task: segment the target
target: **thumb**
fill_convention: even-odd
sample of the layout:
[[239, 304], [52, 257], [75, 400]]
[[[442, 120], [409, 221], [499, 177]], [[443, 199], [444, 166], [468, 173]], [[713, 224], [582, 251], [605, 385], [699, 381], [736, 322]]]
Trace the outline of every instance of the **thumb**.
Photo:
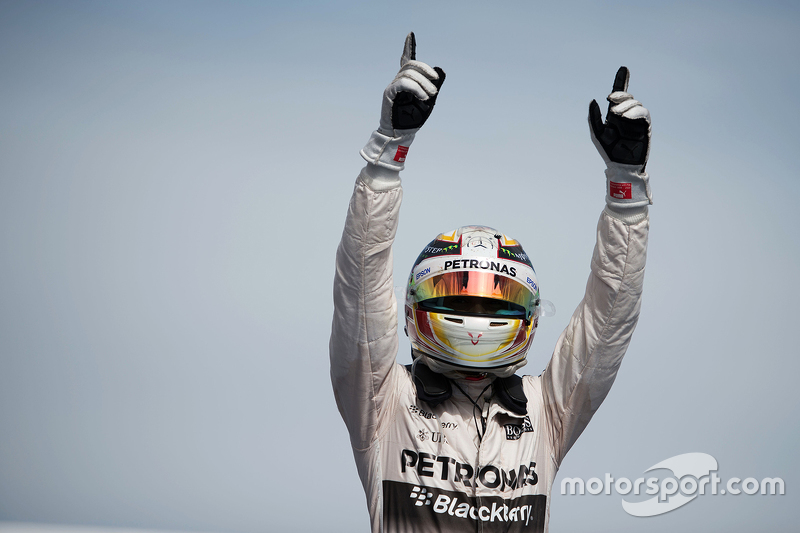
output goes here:
[[431, 81], [437, 89], [441, 88], [444, 82], [446, 75], [444, 71], [439, 67], [434, 67], [434, 71], [438, 74], [438, 79], [434, 80], [431, 80]]
[[413, 32], [409, 32], [405, 40], [404, 50], [401, 59], [401, 69], [407, 63], [412, 60], [416, 60], [416, 43], [415, 36]]
[[589, 117], [588, 117], [590, 126], [595, 138], [600, 139], [604, 128], [602, 117], [599, 105], [596, 100], [593, 99], [590, 104], [589, 109]]

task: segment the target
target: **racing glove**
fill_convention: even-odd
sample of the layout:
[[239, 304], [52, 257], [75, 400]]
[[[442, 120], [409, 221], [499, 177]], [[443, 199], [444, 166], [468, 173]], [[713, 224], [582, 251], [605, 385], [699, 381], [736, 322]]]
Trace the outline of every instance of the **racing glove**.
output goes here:
[[432, 68], [426, 64], [416, 60], [416, 43], [414, 33], [410, 32], [406, 38], [403, 53], [401, 57], [401, 68], [397, 75], [384, 91], [381, 114], [380, 124], [360, 153], [367, 162], [396, 172], [403, 170], [407, 152], [417, 132], [431, 114], [445, 77], [444, 71], [438, 67]]
[[589, 109], [589, 121], [591, 138], [606, 164], [607, 191], [606, 202], [611, 210], [628, 216], [636, 212], [644, 216], [645, 206], [652, 204], [652, 199], [648, 176], [645, 169], [649, 154], [651, 126], [649, 111], [627, 91], [630, 74], [627, 67], [621, 66], [617, 72], [611, 93], [607, 98], [609, 105], [605, 123], [603, 123], [600, 108], [596, 100], [592, 100]]

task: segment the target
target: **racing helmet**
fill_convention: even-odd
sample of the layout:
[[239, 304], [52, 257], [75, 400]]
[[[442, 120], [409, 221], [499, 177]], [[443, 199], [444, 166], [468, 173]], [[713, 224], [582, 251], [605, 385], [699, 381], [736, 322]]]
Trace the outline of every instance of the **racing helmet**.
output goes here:
[[465, 226], [448, 233], [440, 234], [424, 248], [414, 263], [407, 285], [405, 308], [406, 330], [412, 344], [412, 357], [421, 359], [433, 372], [452, 375], [478, 373], [492, 374], [498, 377], [507, 377], [526, 364], [526, 356], [538, 325], [541, 307], [538, 282], [529, 258], [520, 243], [492, 228], [483, 226]]

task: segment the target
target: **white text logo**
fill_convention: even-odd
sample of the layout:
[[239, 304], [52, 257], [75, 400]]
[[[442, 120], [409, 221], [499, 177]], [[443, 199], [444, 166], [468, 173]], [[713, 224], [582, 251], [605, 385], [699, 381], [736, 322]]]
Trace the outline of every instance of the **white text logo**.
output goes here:
[[662, 469], [670, 470], [674, 476], [661, 479], [657, 477], [639, 477], [633, 481], [624, 477], [615, 479], [611, 474], [606, 473], [603, 480], [594, 476], [585, 482], [580, 478], [566, 478], [561, 481], [561, 495], [582, 495], [586, 492], [592, 495], [605, 494], [610, 496], [612, 487], [616, 493], [625, 496], [632, 494], [636, 496], [642, 494], [642, 486], [645, 485], [644, 493], [655, 497], [642, 501], [629, 501], [622, 498], [622, 508], [630, 515], [640, 517], [649, 517], [663, 514], [683, 506], [701, 495], [743, 494], [748, 495], [783, 495], [785, 491], [783, 478], [764, 478], [760, 480], [750, 477], [745, 478], [731, 477], [725, 483], [717, 476], [718, 464], [713, 456], [703, 453], [686, 453], [669, 458], [650, 467], [645, 472]]

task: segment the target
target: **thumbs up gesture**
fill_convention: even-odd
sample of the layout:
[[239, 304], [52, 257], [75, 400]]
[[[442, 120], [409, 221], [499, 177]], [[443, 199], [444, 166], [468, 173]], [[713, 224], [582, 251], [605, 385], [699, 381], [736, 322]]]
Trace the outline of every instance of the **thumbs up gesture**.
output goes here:
[[609, 105], [604, 124], [598, 103], [594, 99], [589, 105], [589, 121], [591, 138], [607, 166], [607, 204], [613, 208], [627, 208], [644, 206], [652, 203], [649, 178], [645, 171], [650, 145], [651, 123], [649, 111], [627, 91], [630, 75], [628, 68], [623, 66], [617, 72], [611, 93], [607, 98]]
[[402, 170], [410, 144], [414, 139], [416, 133], [428, 119], [436, 102], [439, 91], [445, 79], [445, 72], [439, 67], [431, 67], [425, 63], [416, 60], [416, 43], [415, 36], [412, 31], [406, 38], [401, 60], [401, 69], [384, 91], [379, 128], [372, 136], [361, 152], [363, 158], [374, 165], [396, 171]]

